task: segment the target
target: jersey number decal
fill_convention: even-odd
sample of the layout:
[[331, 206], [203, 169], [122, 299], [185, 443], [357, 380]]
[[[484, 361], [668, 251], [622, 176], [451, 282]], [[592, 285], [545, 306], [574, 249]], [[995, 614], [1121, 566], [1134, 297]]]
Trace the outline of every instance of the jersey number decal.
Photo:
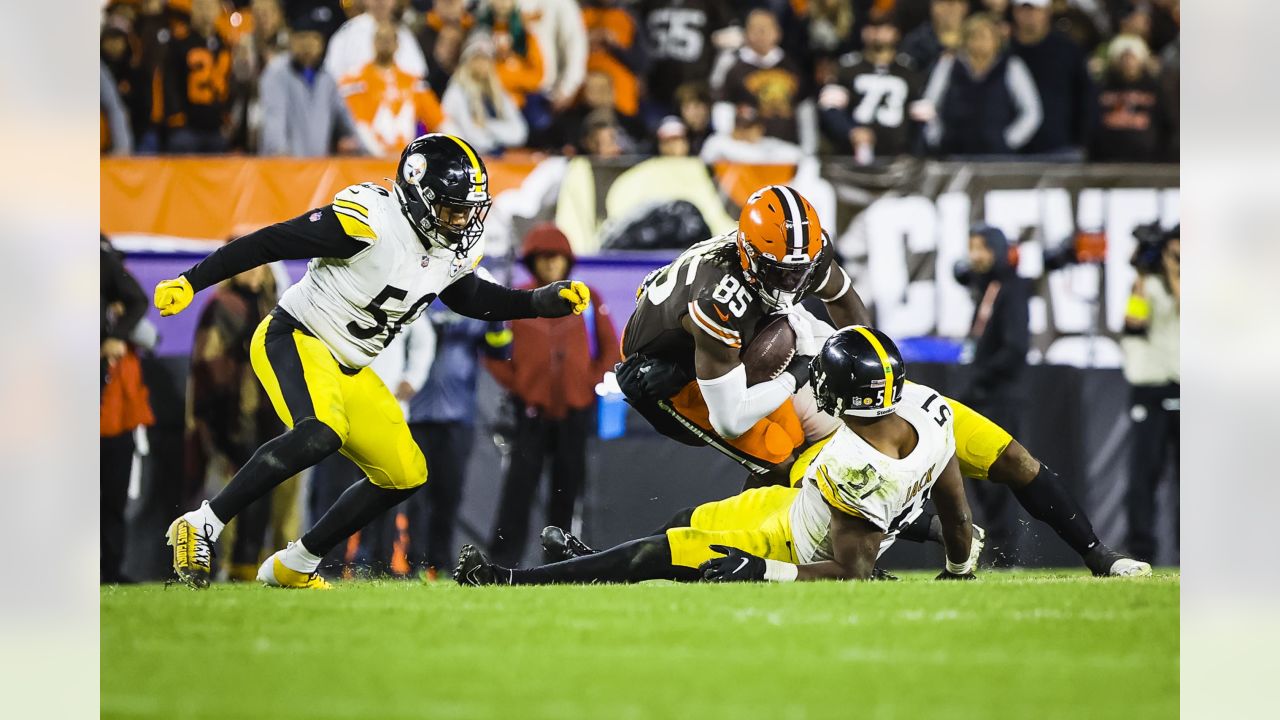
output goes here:
[[854, 79], [853, 89], [863, 96], [852, 114], [859, 125], [879, 125], [883, 127], [896, 128], [903, 123], [905, 102], [908, 92], [908, 86], [904, 79], [897, 76], [866, 73], [859, 75]]
[[[945, 427], [946, 422], [951, 418], [951, 410], [949, 406], [944, 403], [940, 405], [937, 417], [933, 418], [940, 427]], [[930, 406], [939, 395], [936, 393], [930, 395], [922, 405], [922, 409], [928, 411]]]
[[695, 9], [669, 8], [662, 8], [653, 10], [649, 18], [649, 29], [654, 42], [654, 55], [658, 58], [663, 58], [688, 63], [697, 61], [703, 52], [706, 16], [703, 11]]
[[389, 345], [407, 323], [412, 322], [417, 316], [420, 310], [436, 298], [436, 294], [430, 293], [421, 297], [398, 319], [389, 323], [387, 315], [381, 306], [389, 299], [402, 300], [407, 296], [407, 291], [388, 285], [363, 309], [373, 318], [375, 325], [366, 328], [354, 321], [347, 323], [347, 330], [356, 338], [366, 340], [376, 336], [385, 330], [389, 330], [384, 346]]
[[726, 303], [731, 313], [736, 317], [742, 317], [749, 305], [750, 299], [748, 292], [737, 279], [730, 275], [725, 275], [713, 290], [712, 298], [721, 303]]

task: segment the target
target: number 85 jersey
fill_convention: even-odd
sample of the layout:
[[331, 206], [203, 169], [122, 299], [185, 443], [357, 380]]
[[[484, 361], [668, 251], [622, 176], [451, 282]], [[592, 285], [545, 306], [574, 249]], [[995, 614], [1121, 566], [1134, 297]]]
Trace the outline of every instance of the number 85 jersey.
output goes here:
[[[474, 270], [482, 255], [482, 243], [477, 243], [466, 256], [456, 257], [454, 250], [425, 245], [403, 214], [398, 202], [386, 189], [371, 183], [347, 187], [336, 195], [331, 208], [345, 234], [365, 246], [348, 258], [318, 257], [311, 260], [303, 278], [284, 293], [278, 304], [325, 344], [338, 362], [351, 369], [367, 367], [405, 325], [415, 320], [444, 289]], [[322, 211], [315, 211], [308, 219], [322, 227]]]

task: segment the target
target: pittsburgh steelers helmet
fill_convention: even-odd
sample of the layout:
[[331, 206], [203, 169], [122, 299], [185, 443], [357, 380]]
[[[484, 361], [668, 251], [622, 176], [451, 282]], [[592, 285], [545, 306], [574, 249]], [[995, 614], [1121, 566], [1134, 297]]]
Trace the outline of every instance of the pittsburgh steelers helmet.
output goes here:
[[822, 230], [815, 210], [810, 203], [791, 187], [770, 184], [750, 196], [742, 209], [736, 241], [743, 274], [765, 304], [775, 311], [784, 311], [800, 301], [812, 288], [815, 273], [829, 243]]
[[844, 328], [833, 334], [811, 362], [809, 380], [819, 410], [837, 416], [846, 415], [867, 418], [881, 417], [893, 413], [901, 399], [906, 377], [904, 360], [894, 342], [882, 332], [863, 326], [856, 325]]
[[439, 133], [433, 133], [418, 137], [406, 146], [399, 160], [394, 187], [404, 214], [424, 241], [452, 250], [459, 256], [465, 256], [476, 244], [482, 235], [484, 222], [491, 204], [486, 170], [482, 159], [468, 143], [455, 136]]

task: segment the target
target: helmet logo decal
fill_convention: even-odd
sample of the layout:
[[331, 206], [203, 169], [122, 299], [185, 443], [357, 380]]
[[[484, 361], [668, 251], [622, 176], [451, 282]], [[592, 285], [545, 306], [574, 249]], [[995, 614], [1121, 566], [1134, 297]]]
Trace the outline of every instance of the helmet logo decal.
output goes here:
[[419, 153], [414, 153], [405, 158], [403, 169], [403, 174], [407, 182], [412, 185], [418, 185], [426, 172], [427, 162], [425, 157]]

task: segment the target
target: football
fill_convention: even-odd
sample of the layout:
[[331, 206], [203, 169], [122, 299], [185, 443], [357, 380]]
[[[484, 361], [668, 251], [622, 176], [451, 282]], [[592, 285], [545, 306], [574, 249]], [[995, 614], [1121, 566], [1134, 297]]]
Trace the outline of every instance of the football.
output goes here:
[[747, 383], [750, 386], [776, 378], [788, 366], [795, 354], [796, 335], [785, 315], [773, 315], [761, 319], [755, 336], [740, 352], [740, 357], [745, 367]]

